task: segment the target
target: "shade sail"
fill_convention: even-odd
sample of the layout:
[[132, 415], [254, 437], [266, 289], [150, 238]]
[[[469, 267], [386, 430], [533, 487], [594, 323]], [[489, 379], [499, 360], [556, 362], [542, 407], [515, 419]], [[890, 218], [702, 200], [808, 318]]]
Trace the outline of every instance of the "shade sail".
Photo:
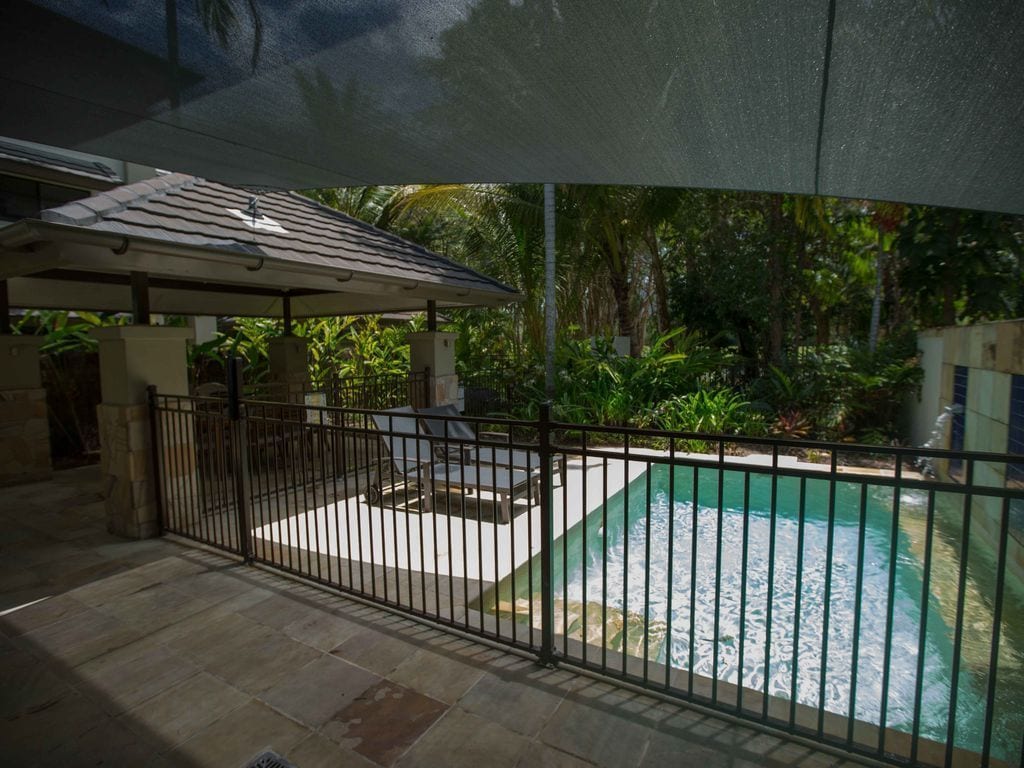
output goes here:
[[93, 2], [7, 0], [0, 12], [0, 134], [196, 173], [228, 183], [291, 188], [377, 183], [537, 181], [642, 184], [814, 193], [1024, 212], [1024, 6], [1019, 0], [932, 0], [885, 4], [868, 0], [696, 0], [685, 2], [598, 0], [336, 0], [305, 4], [278, 0], [112, 0]]
[[27, 308], [63, 308], [126, 311], [132, 308], [131, 272], [147, 274], [151, 311], [176, 314], [283, 316], [287, 297], [290, 314], [295, 317], [424, 310], [430, 300], [441, 306], [497, 306], [521, 298], [512, 288], [430, 251], [294, 193], [276, 191], [255, 197], [246, 191], [184, 174], [170, 174], [118, 188], [41, 212], [41, 220], [26, 219], [0, 230], [0, 279], [7, 279], [11, 306]]

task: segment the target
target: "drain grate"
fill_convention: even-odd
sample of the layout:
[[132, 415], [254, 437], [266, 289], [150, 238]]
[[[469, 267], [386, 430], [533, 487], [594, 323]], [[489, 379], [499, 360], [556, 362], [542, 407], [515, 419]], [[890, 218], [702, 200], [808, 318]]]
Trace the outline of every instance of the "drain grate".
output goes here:
[[245, 768], [295, 768], [297, 767], [276, 753], [268, 750], [261, 753], [246, 764]]

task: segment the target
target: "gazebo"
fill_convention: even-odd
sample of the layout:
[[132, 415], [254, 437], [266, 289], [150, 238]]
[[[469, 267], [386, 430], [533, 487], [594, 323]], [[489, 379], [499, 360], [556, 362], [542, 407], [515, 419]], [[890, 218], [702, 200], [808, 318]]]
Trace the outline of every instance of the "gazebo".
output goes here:
[[[186, 329], [150, 324], [154, 314], [281, 317], [285, 333], [270, 343], [270, 375], [288, 401], [301, 401], [307, 382], [306, 340], [291, 334], [292, 318], [384, 312], [427, 311], [428, 331], [410, 335], [410, 357], [414, 370], [428, 370], [427, 398], [436, 405], [456, 399], [453, 335], [437, 331], [437, 307], [496, 306], [518, 299], [515, 290], [448, 259], [294, 193], [276, 192], [261, 194], [183, 174], [166, 174], [44, 211], [39, 219], [22, 220], [0, 231], [0, 318], [8, 318], [10, 307], [132, 312], [133, 325], [98, 329], [102, 398], [99, 420], [108, 511], [112, 530], [130, 536], [152, 535], [156, 530], [149, 457], [146, 392], [150, 384], [167, 393], [187, 394]], [[44, 397], [39, 379], [38, 337], [11, 335], [5, 326], [0, 351], [11, 364], [0, 370], [0, 389], [16, 423], [8, 425], [0, 449], [5, 454], [4, 482], [37, 479], [50, 472]]]

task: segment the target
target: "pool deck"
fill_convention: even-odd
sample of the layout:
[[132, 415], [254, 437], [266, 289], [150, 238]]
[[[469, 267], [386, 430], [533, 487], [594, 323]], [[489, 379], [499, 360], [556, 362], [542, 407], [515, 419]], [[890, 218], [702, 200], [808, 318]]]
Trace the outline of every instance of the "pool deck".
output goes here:
[[560, 669], [546, 669], [517, 656], [205, 551], [166, 540], [126, 541], [105, 533], [96, 467], [57, 473], [51, 482], [0, 490], [0, 709], [0, 742], [9, 765], [239, 766], [270, 748], [301, 768], [324, 766], [702, 766], [799, 766], [809, 768], [857, 764], [785, 739]]

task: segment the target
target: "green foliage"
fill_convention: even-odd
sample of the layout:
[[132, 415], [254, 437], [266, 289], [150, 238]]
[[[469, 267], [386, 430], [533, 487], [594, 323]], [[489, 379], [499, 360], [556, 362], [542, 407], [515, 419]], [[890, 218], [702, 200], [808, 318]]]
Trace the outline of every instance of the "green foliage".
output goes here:
[[567, 341], [559, 348], [557, 396], [554, 405], [557, 416], [562, 419], [610, 425], [646, 424], [658, 404], [667, 398], [696, 389], [702, 378], [728, 362], [728, 355], [703, 343], [698, 335], [679, 329], [658, 337], [637, 357], [619, 357], [608, 340], [588, 341]]
[[[763, 417], [753, 410], [741, 394], [728, 388], [704, 389], [671, 398], [662, 402], [653, 413], [653, 424], [659, 428], [671, 431], [703, 433], [720, 435], [735, 434], [757, 435], [764, 431]], [[686, 440], [683, 445], [684, 450], [693, 452], [707, 452], [713, 444], [700, 440]]]
[[[325, 388], [335, 379], [363, 376], [406, 373], [409, 369], [409, 352], [405, 334], [423, 327], [422, 316], [405, 323], [385, 325], [379, 316], [318, 318], [295, 322], [292, 333], [307, 339], [310, 380], [315, 389]], [[193, 368], [204, 371], [204, 377], [218, 379], [223, 377], [222, 363], [230, 356], [238, 356], [245, 360], [245, 376], [248, 383], [265, 383], [269, 370], [269, 354], [270, 340], [281, 335], [280, 321], [262, 318], [237, 318], [230, 332], [219, 332], [217, 338], [204, 344], [193, 347], [190, 353]]]
[[899, 232], [900, 278], [923, 325], [950, 325], [960, 321], [1016, 317], [1024, 313], [1024, 280], [1021, 260], [1024, 255], [1024, 220], [1018, 217], [973, 211], [920, 207], [911, 209]]
[[885, 339], [873, 353], [866, 345], [836, 346], [808, 349], [787, 369], [771, 366], [766, 376], [755, 383], [751, 390], [752, 396], [764, 404], [765, 409], [777, 415], [772, 430], [776, 435], [794, 438], [816, 437], [824, 439], [862, 439], [869, 434], [884, 434], [890, 442], [900, 434], [899, 419], [905, 400], [920, 384], [923, 372], [917, 365], [915, 344], [912, 335]]
[[99, 343], [88, 333], [93, 329], [102, 327], [124, 325], [130, 323], [130, 317], [126, 315], [108, 315], [82, 311], [74, 312], [51, 310], [36, 310], [25, 313], [13, 326], [14, 333], [33, 335], [41, 335], [45, 337], [40, 349], [43, 354], [54, 355], [70, 351], [95, 351]]

